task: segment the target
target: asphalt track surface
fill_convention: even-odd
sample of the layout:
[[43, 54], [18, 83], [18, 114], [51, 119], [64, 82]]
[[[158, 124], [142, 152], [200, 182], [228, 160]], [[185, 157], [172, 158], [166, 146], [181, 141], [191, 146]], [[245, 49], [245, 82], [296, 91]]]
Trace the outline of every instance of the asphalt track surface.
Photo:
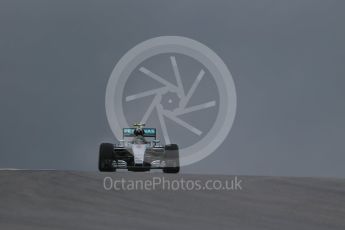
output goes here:
[[150, 180], [154, 177], [171, 181], [176, 180], [200, 180], [204, 182], [210, 179], [225, 181], [233, 180], [234, 176], [178, 175], [167, 175], [159, 173], [106, 173], [84, 172], [46, 171], [0, 171], [0, 229], [80, 229], [84, 230], [91, 229], [260, 229], [309, 229], [313, 230], [322, 229], [345, 229], [345, 179], [309, 178], [258, 177], [240, 176], [242, 190], [229, 190], [211, 191], [207, 190], [195, 191], [180, 190], [175, 191], [159, 186], [155, 190], [147, 191], [138, 190], [130, 191], [112, 189], [108, 191], [103, 188], [104, 177], [109, 176], [114, 180], [136, 181], [141, 180]]

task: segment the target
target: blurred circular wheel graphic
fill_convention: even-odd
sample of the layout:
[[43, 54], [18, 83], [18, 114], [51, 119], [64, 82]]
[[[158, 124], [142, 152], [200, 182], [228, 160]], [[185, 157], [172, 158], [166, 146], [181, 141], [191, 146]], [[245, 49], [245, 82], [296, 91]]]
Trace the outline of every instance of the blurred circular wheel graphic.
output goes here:
[[[204, 158], [214, 152], [226, 138], [232, 126], [236, 112], [236, 92], [234, 83], [230, 72], [225, 64], [217, 54], [206, 46], [194, 40], [188, 38], [177, 36], [163, 36], [150, 39], [140, 43], [126, 53], [119, 61], [116, 65], [110, 77], [107, 85], [105, 102], [107, 118], [111, 129], [117, 139], [122, 139], [122, 128], [129, 127], [124, 108], [126, 103], [150, 96], [153, 98], [150, 104], [147, 108], [141, 120], [144, 124], [152, 115], [153, 111], [156, 111], [160, 127], [165, 144], [171, 144], [171, 139], [166, 122], [167, 118], [197, 137], [194, 142], [192, 142], [180, 149], [180, 165], [182, 166], [194, 163]], [[129, 95], [124, 92], [125, 86], [131, 75], [135, 70], [162, 85], [160, 87]], [[205, 75], [212, 76], [216, 86], [218, 96], [214, 100], [206, 101], [196, 105], [190, 105], [189, 103], [195, 92], [197, 90]], [[176, 84], [175, 84], [156, 73], [154, 69], [151, 69], [143, 64], [147, 60], [161, 54], [168, 55]], [[193, 81], [188, 89], [183, 83], [183, 76], [179, 68], [178, 55], [183, 55], [189, 57], [198, 62], [203, 66], [195, 77], [193, 77]], [[206, 119], [202, 122], [212, 122], [207, 130], [202, 130], [195, 126], [185, 121], [182, 117], [187, 114], [197, 114], [214, 107], [218, 107], [217, 113], [214, 119]]]

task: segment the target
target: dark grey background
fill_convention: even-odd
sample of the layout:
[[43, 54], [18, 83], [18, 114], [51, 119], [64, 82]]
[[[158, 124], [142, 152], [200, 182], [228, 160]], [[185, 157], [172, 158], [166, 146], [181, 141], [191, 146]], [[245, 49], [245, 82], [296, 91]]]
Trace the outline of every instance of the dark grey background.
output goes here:
[[231, 133], [221, 147], [213, 154], [197, 164], [184, 168], [182, 172], [205, 173], [344, 177], [345, 95], [345, 26], [345, 1], [324, 0], [196, 1], [86, 1], [38, 1], [0, 0], [0, 167], [73, 169], [80, 170], [96, 170], [98, 146], [101, 141], [115, 141], [106, 120], [104, 101], [106, 83], [114, 66], [124, 53], [138, 43], [153, 37], [165, 35], [178, 35], [198, 40], [212, 49], [225, 61], [233, 75], [238, 95], [238, 110]]

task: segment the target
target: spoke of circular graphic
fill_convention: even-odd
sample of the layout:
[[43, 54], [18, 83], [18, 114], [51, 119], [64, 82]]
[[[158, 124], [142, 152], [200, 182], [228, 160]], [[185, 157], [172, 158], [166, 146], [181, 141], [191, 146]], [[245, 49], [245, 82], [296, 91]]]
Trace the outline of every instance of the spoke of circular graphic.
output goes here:
[[160, 100], [161, 100], [161, 96], [160, 94], [156, 94], [150, 105], [144, 115], [141, 122], [145, 124], [152, 112], [154, 108], [158, 105]]
[[164, 93], [168, 91], [168, 88], [166, 87], [160, 87], [162, 88], [158, 88], [156, 89], [150, 90], [136, 94], [132, 95], [126, 97], [126, 102], [127, 102], [138, 99], [144, 97], [159, 93]]
[[160, 76], [152, 72], [144, 67], [140, 67], [139, 71], [143, 73], [147, 76], [148, 76], [164, 85], [169, 88], [170, 91], [174, 92], [178, 92], [178, 88], [176, 86], [164, 79]]
[[205, 72], [202, 68], [192, 85], [186, 96], [187, 97], [183, 97], [180, 102], [180, 108], [185, 108], [190, 99], [194, 93], [196, 89], [203, 77], [205, 73]]
[[157, 105], [156, 108], [160, 124], [163, 135], [165, 142], [165, 144], [169, 144], [171, 143], [167, 129], [163, 115], [163, 109], [161, 105]]
[[169, 111], [163, 111], [163, 114], [170, 119], [178, 124], [199, 136], [202, 134], [202, 133], [203, 132], [198, 129], [189, 124], [177, 117], [172, 113]]
[[170, 56], [171, 63], [173, 68], [174, 74], [177, 82], [178, 88], [178, 94], [180, 98], [184, 97], [185, 96], [184, 89], [180, 74], [177, 64], [175, 56]]
[[174, 114], [176, 116], [193, 112], [205, 109], [212, 107], [216, 105], [216, 101], [211, 101], [206, 103], [205, 103], [194, 106], [189, 107], [184, 109], [178, 109], [172, 112], [172, 114]]

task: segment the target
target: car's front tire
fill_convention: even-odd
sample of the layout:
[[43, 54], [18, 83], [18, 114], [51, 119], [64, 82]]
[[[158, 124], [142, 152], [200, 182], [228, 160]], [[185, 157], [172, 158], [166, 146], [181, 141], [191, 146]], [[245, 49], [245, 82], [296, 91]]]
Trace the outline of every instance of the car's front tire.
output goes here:
[[164, 173], [179, 173], [180, 169], [179, 158], [179, 152], [178, 145], [174, 144], [170, 144], [165, 146], [165, 157], [166, 167], [162, 169]]
[[103, 143], [100, 145], [99, 156], [99, 163], [98, 165], [99, 171], [104, 172], [113, 172], [117, 170], [112, 166], [113, 159], [114, 145], [109, 143]]

